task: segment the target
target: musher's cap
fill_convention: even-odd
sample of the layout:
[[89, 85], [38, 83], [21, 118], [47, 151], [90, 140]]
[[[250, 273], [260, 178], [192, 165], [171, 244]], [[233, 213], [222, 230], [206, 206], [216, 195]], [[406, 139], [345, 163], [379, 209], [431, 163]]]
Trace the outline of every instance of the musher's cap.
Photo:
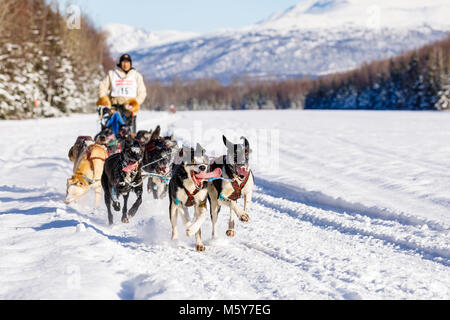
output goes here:
[[132, 60], [130, 55], [128, 54], [123, 54], [120, 58], [120, 60], [118, 66], [120, 67], [122, 62], [125, 61], [129, 61], [132, 65]]

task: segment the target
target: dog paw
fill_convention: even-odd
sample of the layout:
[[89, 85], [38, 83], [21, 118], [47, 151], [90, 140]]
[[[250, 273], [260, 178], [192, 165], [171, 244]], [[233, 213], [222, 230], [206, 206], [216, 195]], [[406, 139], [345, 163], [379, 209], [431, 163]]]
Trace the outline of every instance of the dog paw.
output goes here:
[[204, 252], [206, 251], [206, 247], [202, 244], [196, 244], [196, 251], [199, 252]]
[[243, 214], [240, 218], [240, 221], [246, 223], [250, 222], [250, 219], [248, 215], [247, 214]]
[[116, 201], [113, 202], [113, 207], [115, 211], [119, 212], [121, 208], [120, 202]]
[[235, 231], [231, 229], [230, 229], [226, 231], [226, 236], [230, 237], [234, 237], [235, 235]]
[[121, 223], [128, 224], [129, 223], [129, 219], [125, 217], [122, 217], [121, 221], [123, 222]]

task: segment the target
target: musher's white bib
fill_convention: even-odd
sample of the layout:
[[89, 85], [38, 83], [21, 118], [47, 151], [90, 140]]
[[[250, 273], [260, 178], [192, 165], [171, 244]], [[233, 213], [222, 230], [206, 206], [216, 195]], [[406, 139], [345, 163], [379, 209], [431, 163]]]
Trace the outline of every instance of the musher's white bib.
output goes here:
[[123, 79], [114, 71], [111, 78], [111, 97], [118, 97], [137, 98], [137, 77], [135, 73], [133, 77]]

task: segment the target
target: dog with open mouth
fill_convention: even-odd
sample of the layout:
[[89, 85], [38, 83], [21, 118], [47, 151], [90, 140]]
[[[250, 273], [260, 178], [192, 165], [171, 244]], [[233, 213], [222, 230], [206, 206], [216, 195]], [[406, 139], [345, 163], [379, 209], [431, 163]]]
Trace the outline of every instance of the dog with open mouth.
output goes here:
[[87, 194], [90, 189], [94, 189], [95, 193], [95, 209], [100, 205], [101, 195], [101, 187], [100, 180], [103, 173], [104, 164], [108, 156], [106, 149], [103, 145], [98, 144], [93, 141], [92, 137], [86, 136], [80, 136], [70, 150], [68, 156], [70, 160], [74, 163], [73, 170], [73, 174], [71, 178], [67, 180], [66, 196], [65, 203], [70, 204], [79, 201], [83, 196]]
[[[129, 217], [133, 217], [142, 203], [143, 181], [141, 173], [141, 169], [143, 161], [143, 150], [139, 142], [131, 138], [124, 140], [124, 147], [122, 152], [110, 156], [106, 161], [101, 181], [104, 192], [105, 202], [107, 208], [109, 224], [113, 225], [113, 216], [111, 210], [111, 201], [115, 211], [120, 211], [120, 205], [119, 196], [122, 195], [124, 199], [122, 211], [122, 223], [129, 223]], [[128, 212], [127, 209], [128, 198], [131, 191], [135, 193], [137, 197], [136, 201]]]
[[112, 155], [113, 154], [121, 152], [120, 147], [120, 145], [118, 141], [113, 133], [112, 129], [108, 127], [105, 127], [101, 132], [96, 135], [94, 139], [96, 143], [103, 145], [107, 148], [108, 156]]
[[168, 184], [166, 181], [170, 180], [170, 175], [172, 171], [172, 166], [174, 158], [173, 153], [173, 148], [169, 147], [167, 140], [167, 138], [160, 136], [161, 128], [158, 126], [153, 132], [148, 142], [145, 146], [143, 170], [154, 175], [149, 177], [147, 188], [148, 193], [153, 193], [154, 199], [162, 199], [167, 195], [168, 189]]
[[[254, 177], [250, 168], [249, 159], [251, 152], [249, 141], [245, 137], [241, 137], [243, 144], [235, 144], [231, 142], [223, 135], [223, 141], [227, 149], [227, 154], [215, 159], [211, 165], [211, 170], [221, 169], [223, 179], [213, 181], [208, 184], [208, 198], [210, 202], [210, 211], [213, 228], [212, 229], [212, 236], [217, 237], [217, 220], [222, 204], [230, 208], [230, 216], [228, 229], [226, 235], [233, 238], [235, 235], [234, 212], [241, 222], [248, 223], [250, 220], [248, 213], [252, 199], [252, 194], [254, 183]], [[243, 196], [244, 198], [244, 209], [238, 207], [237, 200]]]
[[[177, 221], [179, 212], [184, 223], [187, 228], [186, 233], [188, 237], [195, 235], [196, 239], [196, 250], [202, 252], [206, 250], [201, 238], [201, 227], [206, 217], [206, 207], [208, 191], [207, 187], [209, 179], [221, 177], [222, 173], [220, 167], [213, 171], [209, 171], [209, 161], [204, 149], [198, 143], [196, 149], [184, 147], [178, 155], [182, 161], [174, 166], [172, 177], [169, 183], [169, 196], [170, 200], [169, 211], [170, 219], [172, 226], [172, 240], [178, 239], [178, 234]], [[189, 222], [188, 207], [194, 207], [194, 222]]]

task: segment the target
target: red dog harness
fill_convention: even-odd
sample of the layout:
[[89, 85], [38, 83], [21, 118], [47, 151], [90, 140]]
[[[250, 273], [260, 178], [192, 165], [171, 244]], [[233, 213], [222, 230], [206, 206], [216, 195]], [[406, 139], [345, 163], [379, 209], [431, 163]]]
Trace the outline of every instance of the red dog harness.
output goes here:
[[[89, 146], [88, 147], [86, 150], [87, 160], [89, 161], [91, 168], [91, 169], [93, 172], [93, 176], [95, 179], [95, 168], [93, 162], [93, 160], [100, 160], [104, 162], [106, 161], [106, 158], [96, 157], [91, 157], [92, 150], [95, 145], [96, 144], [93, 144]], [[92, 180], [84, 176], [82, 177], [87, 181], [89, 185], [91, 185], [100, 180]]]
[[235, 180], [231, 181], [234, 191], [228, 198], [229, 200], [236, 201], [241, 197], [242, 190], [245, 186], [248, 181], [250, 174], [251, 173], [249, 173], [241, 184], [237, 184], [239, 183]]
[[202, 181], [202, 185], [192, 193], [191, 193], [183, 186], [184, 189], [188, 197], [188, 198], [185, 204], [186, 207], [192, 207], [195, 203], [195, 195], [201, 190], [202, 190], [203, 183]]
[[91, 170], [95, 171], [94, 164], [93, 165], [93, 160], [100, 160], [104, 162], [106, 161], [106, 158], [96, 157], [91, 157], [91, 154], [95, 145], [96, 144], [92, 144], [86, 149], [87, 159], [90, 162]]

